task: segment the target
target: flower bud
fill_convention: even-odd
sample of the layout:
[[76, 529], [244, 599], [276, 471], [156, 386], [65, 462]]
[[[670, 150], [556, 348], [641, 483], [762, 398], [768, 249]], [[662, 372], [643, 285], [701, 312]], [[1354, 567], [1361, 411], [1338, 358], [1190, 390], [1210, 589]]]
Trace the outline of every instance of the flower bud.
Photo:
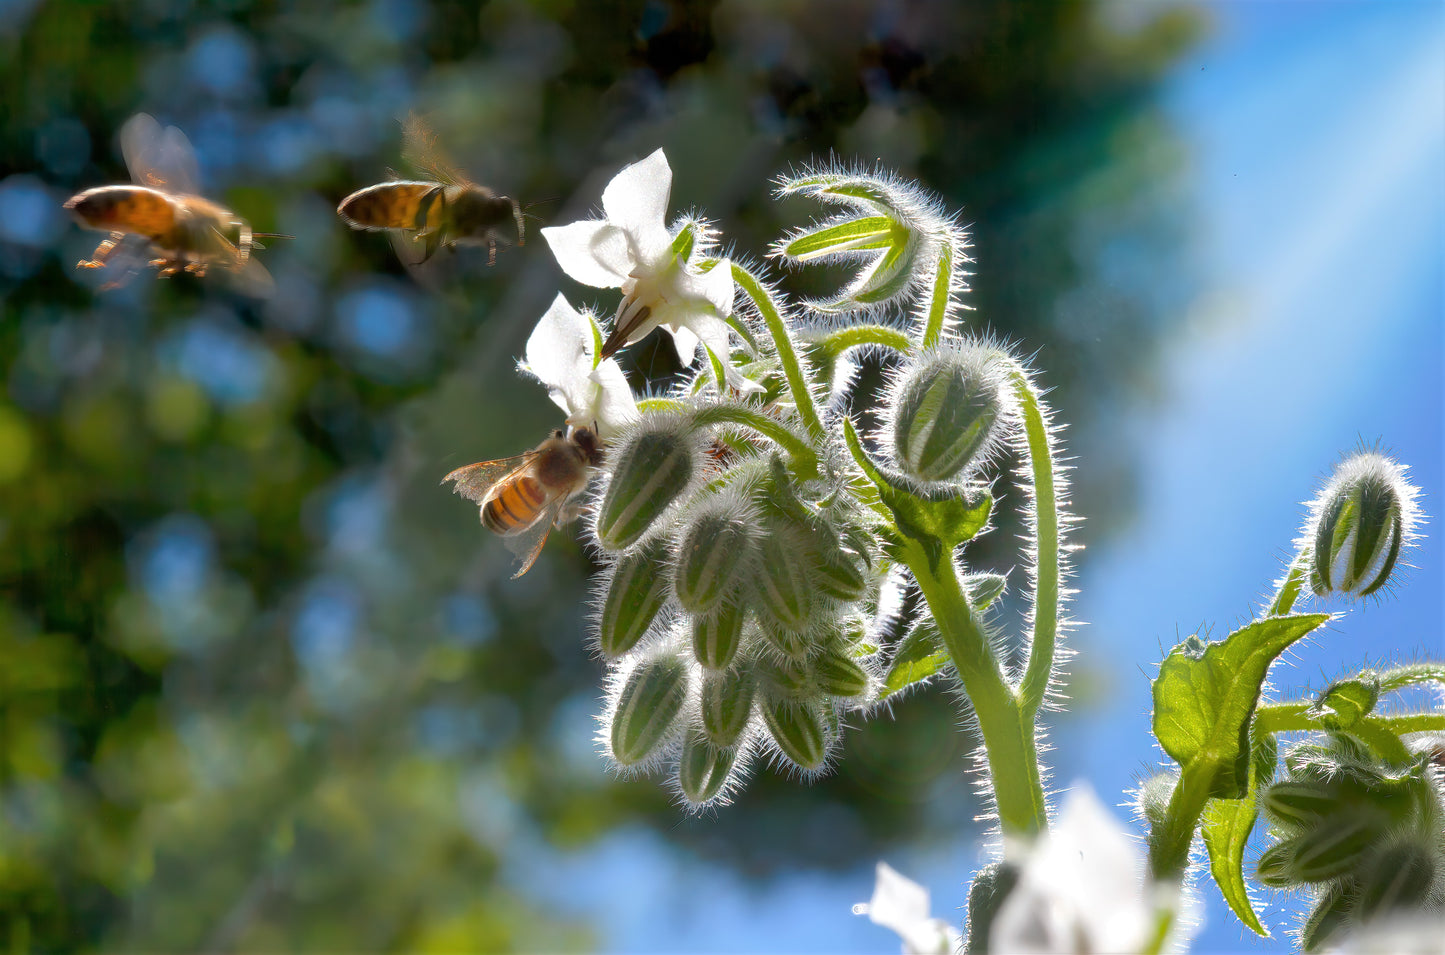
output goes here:
[[1285, 888], [1295, 884], [1297, 880], [1292, 871], [1291, 865], [1295, 848], [1294, 839], [1277, 843], [1261, 855], [1256, 866], [1256, 875], [1260, 882], [1267, 886], [1278, 888]]
[[806, 632], [784, 629], [771, 620], [760, 621], [760, 631], [765, 640], [785, 657], [791, 660], [800, 662], [806, 660], [813, 646], [813, 642]]
[[703, 675], [700, 696], [700, 707], [703, 730], [715, 746], [725, 749], [735, 747], [750, 721], [757, 680], [750, 671], [740, 667], [718, 672]]
[[603, 653], [611, 659], [628, 652], [646, 632], [667, 598], [668, 569], [666, 545], [660, 540], [623, 556], [618, 562], [611, 577], [598, 621], [599, 641]]
[[807, 571], [813, 585], [822, 594], [840, 600], [850, 602], [860, 599], [866, 591], [867, 581], [862, 559], [844, 548], [830, 529], [819, 527], [812, 530], [814, 539]]
[[989, 353], [981, 348], [944, 349], [925, 357], [903, 374], [892, 399], [891, 416], [895, 458], [906, 474], [919, 480], [933, 482], [953, 480], [984, 459], [1002, 431], [1004, 412], [1002, 376]]
[[813, 606], [811, 587], [801, 559], [805, 548], [795, 528], [781, 521], [770, 522], [759, 548], [760, 557], [753, 578], [753, 587], [758, 597], [763, 616], [785, 631], [802, 631], [807, 627]]
[[795, 699], [780, 698], [764, 700], [763, 715], [770, 734], [784, 756], [802, 769], [810, 771], [821, 769], [826, 759], [830, 740], [827, 722], [818, 704]]
[[1333, 786], [1315, 781], [1286, 780], [1272, 784], [1265, 790], [1262, 801], [1262, 809], [1275, 822], [1281, 826], [1297, 831], [1311, 828], [1340, 808], [1340, 802]]
[[1304, 952], [1311, 953], [1320, 951], [1350, 920], [1354, 910], [1358, 889], [1352, 882], [1333, 884], [1326, 889], [1305, 921], [1301, 930], [1301, 947]]
[[1367, 919], [1392, 909], [1409, 909], [1421, 906], [1429, 895], [1439, 868], [1439, 857], [1430, 846], [1411, 841], [1402, 840], [1379, 851], [1359, 880], [1361, 889], [1357, 907], [1361, 917]]
[[1158, 773], [1143, 781], [1136, 793], [1136, 806], [1149, 831], [1155, 830], [1167, 817], [1167, 808], [1180, 779], [1179, 773], [1172, 771]]
[[1371, 671], [1366, 671], [1359, 676], [1335, 681], [1322, 692], [1309, 711], [1328, 729], [1335, 731], [1347, 730], [1372, 711], [1379, 699], [1381, 685], [1379, 676]]
[[1333, 817], [1326, 823], [1286, 843], [1293, 846], [1288, 869], [1296, 882], [1324, 882], [1346, 874], [1359, 867], [1362, 861], [1384, 835], [1379, 820], [1364, 814]]
[[675, 588], [679, 601], [684, 608], [694, 613], [704, 613], [714, 608], [726, 593], [738, 585], [753, 549], [755, 515], [740, 509], [727, 496], [718, 495], [693, 516], [684, 532], [678, 549]]
[[830, 697], [855, 698], [867, 694], [870, 685], [869, 676], [859, 664], [833, 647], [827, 647], [811, 662], [813, 680], [820, 691]]
[[658, 428], [636, 432], [616, 450], [612, 475], [597, 516], [596, 534], [601, 547], [608, 551], [621, 551], [637, 541], [672, 502], [690, 486], [698, 468], [698, 454], [695, 441], [682, 431]]
[[725, 669], [733, 660], [742, 642], [743, 625], [748, 614], [740, 599], [728, 598], [707, 612], [695, 615], [692, 619], [692, 640], [694, 655], [701, 665], [711, 670]]
[[1311, 587], [1319, 597], [1337, 593], [1359, 598], [1373, 593], [1389, 582], [1402, 548], [1413, 541], [1420, 518], [1416, 489], [1405, 479], [1404, 468], [1382, 454], [1360, 453], [1342, 463], [1313, 505], [1310, 535], [1313, 541]]
[[696, 806], [709, 802], [718, 796], [723, 790], [736, 760], [737, 750], [716, 747], [703, 733], [693, 732], [686, 737], [678, 768], [678, 782], [681, 790], [688, 802]]
[[613, 757], [624, 766], [635, 766], [656, 752], [662, 743], [670, 737], [687, 693], [687, 671], [684, 662], [674, 655], [668, 654], [642, 661], [629, 675], [618, 699], [611, 725], [610, 739]]
[[1002, 861], [995, 861], [984, 866], [975, 877], [968, 893], [967, 920], [967, 942], [964, 952], [987, 952], [993, 921], [1019, 880], [1020, 871], [1017, 865]]

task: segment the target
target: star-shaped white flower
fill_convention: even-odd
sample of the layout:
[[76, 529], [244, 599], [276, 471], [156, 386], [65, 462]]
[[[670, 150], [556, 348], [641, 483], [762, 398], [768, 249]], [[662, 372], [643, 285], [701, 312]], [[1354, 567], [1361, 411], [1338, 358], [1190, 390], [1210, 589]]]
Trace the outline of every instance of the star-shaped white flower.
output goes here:
[[604, 359], [626, 345], [637, 342], [659, 326], [671, 332], [680, 359], [690, 366], [700, 341], [723, 364], [734, 386], [744, 383], [733, 380], [728, 346], [729, 328], [725, 320], [731, 313], [735, 289], [728, 260], [718, 261], [709, 271], [700, 271], [676, 251], [665, 221], [673, 175], [662, 149], [620, 171], [603, 191], [602, 204], [606, 217], [541, 230], [563, 271], [578, 282], [598, 288], [620, 288], [623, 294], [612, 332], [600, 351]]
[[853, 906], [854, 914], [866, 914], [874, 923], [890, 929], [901, 937], [903, 955], [949, 955], [962, 949], [962, 941], [960, 932], [942, 919], [931, 917], [929, 891], [880, 861], [877, 865], [875, 887], [871, 901]]
[[569, 426], [593, 428], [604, 442], [621, 427], [640, 418], [629, 384], [618, 363], [610, 358], [597, 362], [595, 358], [600, 337], [592, 318], [577, 312], [560, 293], [535, 327], [526, 344], [525, 359], [518, 364], [521, 370], [535, 377], [548, 388], [549, 396], [566, 413]]
[[[1158, 887], [1146, 887], [1144, 857], [1136, 840], [1099, 802], [1089, 787], [1081, 783], [1070, 792], [1053, 828], [1031, 847], [1015, 887], [1007, 896], [992, 925], [989, 944], [992, 951], [1017, 953], [1142, 952], [1152, 938], [1159, 912], [1156, 906], [1171, 893]], [[1180, 913], [1168, 944], [1183, 944], [1199, 926], [1192, 913]]]

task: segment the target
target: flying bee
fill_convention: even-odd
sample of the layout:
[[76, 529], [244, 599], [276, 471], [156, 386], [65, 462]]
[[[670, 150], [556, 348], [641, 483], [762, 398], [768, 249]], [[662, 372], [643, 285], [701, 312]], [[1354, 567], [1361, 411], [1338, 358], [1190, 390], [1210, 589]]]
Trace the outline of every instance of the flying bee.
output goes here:
[[[118, 275], [101, 288], [119, 287], [140, 269], [136, 262], [158, 270], [158, 277], [168, 277], [184, 271], [202, 277], [214, 265], [226, 270], [248, 293], [268, 295], [274, 285], [268, 273], [250, 254], [261, 247], [247, 221], [229, 209], [196, 194], [199, 174], [194, 150], [184, 133], [174, 127], [162, 128], [152, 116], [142, 113], [129, 119], [120, 131], [121, 149], [135, 184], [103, 186], [86, 190], [70, 198], [64, 206], [82, 226], [110, 233], [87, 260], [78, 261], [77, 268], [117, 270]], [[138, 250], [130, 239], [134, 235], [141, 244]]]
[[[411, 113], [403, 124], [403, 159], [409, 166], [432, 177], [428, 180], [395, 179], [358, 190], [341, 201], [337, 211], [341, 218], [354, 229], [369, 231], [392, 231], [410, 242], [422, 244], [422, 259], [407, 264], [426, 263], [440, 247], [454, 248], [459, 245], [485, 245], [489, 251], [488, 265], [494, 265], [498, 243], [506, 243], [499, 230], [509, 222], [515, 222], [518, 246], [526, 242], [522, 208], [516, 200], [472, 182], [440, 154], [433, 133], [420, 117]], [[408, 258], [404, 243], [393, 241], [404, 262]]]
[[455, 492], [479, 504], [481, 524], [501, 537], [522, 562], [513, 579], [527, 573], [538, 555], [551, 529], [578, 516], [577, 498], [585, 488], [592, 469], [600, 465], [603, 451], [593, 430], [578, 426], [569, 433], [559, 428], [533, 450], [516, 456], [473, 464], [452, 471], [442, 481], [453, 481]]

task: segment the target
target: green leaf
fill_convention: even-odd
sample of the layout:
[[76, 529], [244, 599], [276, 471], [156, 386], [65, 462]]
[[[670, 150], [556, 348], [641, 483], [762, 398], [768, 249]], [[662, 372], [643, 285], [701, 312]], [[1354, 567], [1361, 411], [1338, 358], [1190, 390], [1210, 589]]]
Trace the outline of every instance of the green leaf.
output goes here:
[[1379, 675], [1372, 671], [1366, 670], [1356, 676], [1335, 681], [1322, 692], [1308, 712], [1311, 717], [1317, 719], [1328, 729], [1334, 731], [1349, 730], [1372, 712], [1380, 696], [1381, 682]]
[[844, 418], [845, 437], [852, 455], [877, 490], [881, 502], [891, 514], [897, 532], [923, 545], [932, 569], [936, 571], [940, 561], [958, 545], [976, 536], [986, 527], [992, 504], [992, 497], [983, 493], [973, 504], [961, 496], [933, 498], [920, 497], [907, 488], [893, 482], [876, 467], [863, 449], [851, 420]]
[[1268, 938], [1270, 934], [1260, 921], [1249, 898], [1243, 871], [1245, 848], [1258, 816], [1258, 797], [1260, 790], [1272, 780], [1278, 755], [1277, 745], [1273, 736], [1267, 736], [1254, 745], [1248, 792], [1243, 799], [1213, 799], [1207, 805], [1201, 821], [1201, 831], [1210, 861], [1210, 872], [1223, 897], [1240, 920], [1258, 935]]
[[1238, 799], [1248, 792], [1249, 728], [1269, 666], [1285, 649], [1329, 620], [1329, 614], [1305, 614], [1269, 618], [1251, 623], [1219, 642], [1206, 644], [1193, 635], [1170, 651], [1153, 683], [1154, 732], [1164, 750], [1180, 764], [1186, 775], [1202, 781], [1213, 798]]
[[879, 701], [885, 700], [915, 684], [930, 678], [943, 670], [952, 663], [936, 624], [931, 618], [924, 618], [920, 623], [911, 629], [897, 648], [879, 692]]
[[884, 249], [905, 239], [907, 231], [887, 216], [867, 216], [845, 220], [801, 233], [781, 248], [784, 254], [800, 261], [807, 261], [835, 253]]

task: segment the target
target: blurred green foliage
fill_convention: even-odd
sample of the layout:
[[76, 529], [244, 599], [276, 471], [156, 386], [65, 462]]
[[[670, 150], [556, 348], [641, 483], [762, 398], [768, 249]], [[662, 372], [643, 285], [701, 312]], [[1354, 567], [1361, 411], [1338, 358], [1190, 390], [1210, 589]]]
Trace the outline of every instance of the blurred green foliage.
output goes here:
[[[398, 116], [424, 111], [449, 151], [480, 180], [536, 204], [539, 218], [563, 223], [587, 213], [613, 171], [661, 144], [675, 167], [674, 208], [702, 207], [741, 250], [759, 257], [772, 237], [814, 210], [770, 201], [762, 185], [781, 169], [815, 158], [882, 163], [937, 189], [971, 221], [981, 249], [972, 302], [982, 325], [1036, 349], [1063, 416], [1087, 428], [1144, 378], [1148, 358], [1185, 286], [1174, 258], [1180, 152], [1154, 102], [1158, 80], [1199, 30], [1186, 8], [993, 0], [977, 3], [734, 0], [706, 3], [459, 2], [263, 3], [138, 0], [134, 3], [0, 1], [0, 584], [0, 944], [14, 950], [573, 950], [598, 944], [590, 928], [545, 912], [517, 860], [585, 846], [626, 824], [650, 825], [700, 858], [752, 873], [867, 860], [883, 843], [966, 829], [976, 813], [952, 700], [937, 692], [913, 697], [851, 735], [838, 773], [812, 788], [768, 777], [715, 818], [682, 819], [653, 782], [608, 779], [590, 745], [600, 669], [585, 645], [587, 556], [559, 533], [529, 576], [509, 582], [510, 557], [436, 481], [458, 463], [520, 452], [558, 422], [545, 396], [510, 371], [525, 335], [560, 286], [576, 304], [611, 301], [565, 284], [537, 235], [492, 267], [465, 251], [409, 275], [380, 236], [347, 233], [334, 203], [399, 164]], [[72, 267], [100, 237], [67, 224], [59, 205], [75, 190], [125, 179], [114, 132], [139, 109], [184, 129], [196, 145], [208, 191], [265, 230], [294, 234], [260, 253], [279, 289], [263, 303], [189, 276], [104, 292]], [[1082, 512], [1116, 515], [1127, 498], [1128, 455], [1115, 447], [1078, 488]], [[671, 352], [645, 346], [633, 358], [646, 371], [670, 368]]]

